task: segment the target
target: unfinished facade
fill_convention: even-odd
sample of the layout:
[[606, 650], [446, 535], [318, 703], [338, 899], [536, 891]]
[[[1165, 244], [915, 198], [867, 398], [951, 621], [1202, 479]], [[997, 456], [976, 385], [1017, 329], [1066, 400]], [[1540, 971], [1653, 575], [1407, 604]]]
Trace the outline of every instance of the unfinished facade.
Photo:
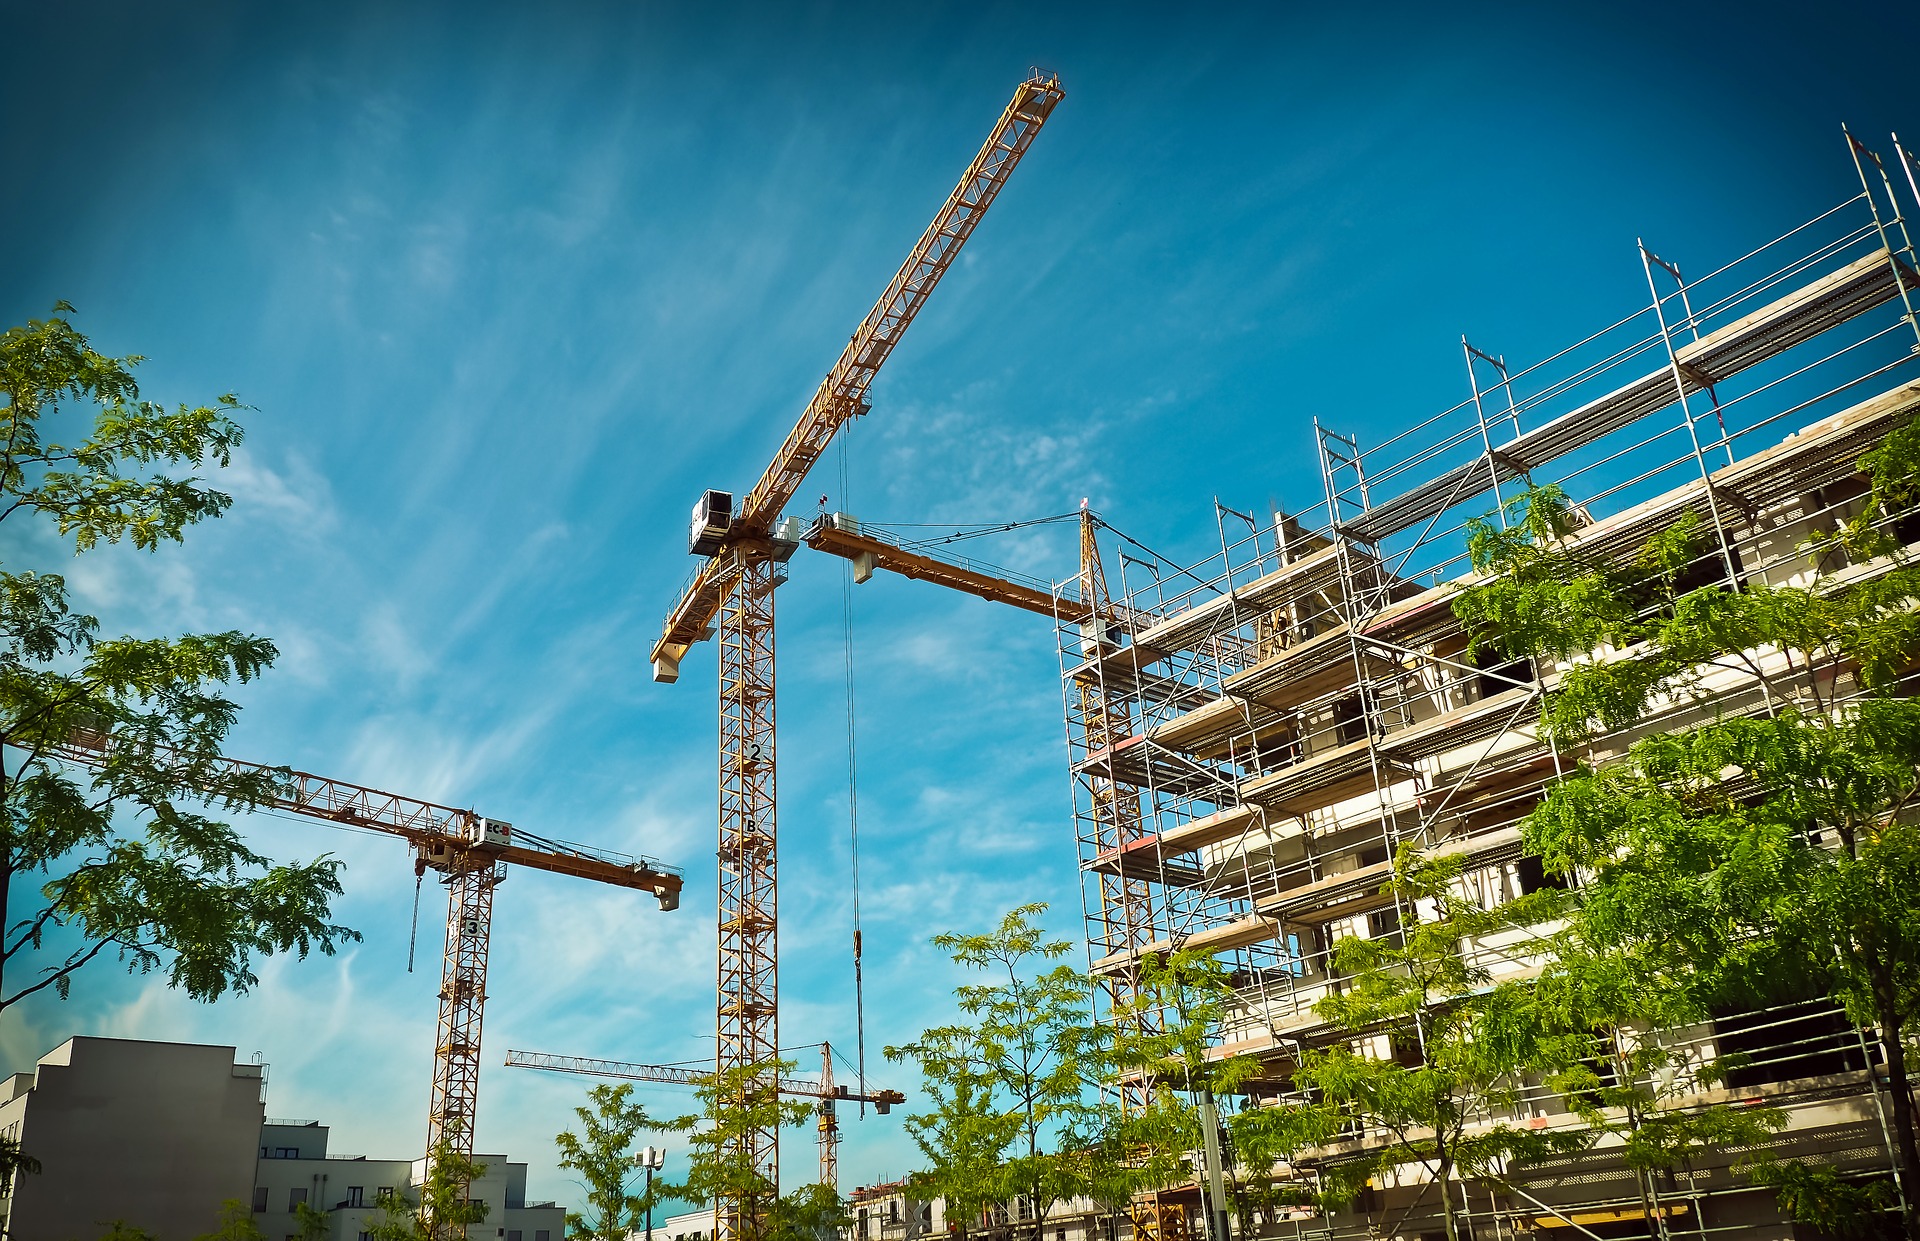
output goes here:
[[[1796, 694], [1787, 669], [1761, 661], [1766, 677], [1719, 674], [1711, 701], [1676, 699], [1627, 734], [1602, 737], [1578, 754], [1556, 753], [1537, 729], [1541, 702], [1562, 669], [1473, 659], [1450, 604], [1470, 574], [1464, 528], [1528, 485], [1558, 484], [1576, 505], [1581, 549], [1625, 557], [1685, 513], [1697, 514], [1711, 548], [1683, 585], [1861, 579], [1888, 566], [1834, 556], [1811, 568], [1803, 542], [1860, 511], [1860, 454], [1920, 414], [1920, 277], [1905, 214], [1916, 198], [1910, 157], [1898, 150], [1886, 165], [1849, 138], [1862, 192], [1735, 261], [1696, 277], [1642, 246], [1648, 300], [1638, 311], [1524, 370], [1462, 340], [1468, 399], [1377, 445], [1315, 422], [1323, 494], [1295, 512], [1251, 515], [1219, 508], [1220, 552], [1200, 564], [1173, 566], [1124, 552], [1080, 585], [1112, 600], [1098, 632], [1062, 607], [1062, 671], [1092, 976], [1120, 995], [1144, 953], [1203, 948], [1230, 965], [1239, 1000], [1218, 1052], [1259, 1055], [1282, 1090], [1299, 1049], [1341, 1037], [1312, 1008], [1343, 982], [1329, 967], [1329, 947], [1341, 936], [1393, 936], [1404, 913], [1382, 889], [1402, 844], [1463, 859], [1462, 890], [1490, 906], [1551, 881], [1522, 849], [1519, 824], [1557, 772], [1619, 752], [1636, 737]], [[1662, 1034], [1703, 1060], [1737, 1049], [1746, 1060], [1712, 1097], [1764, 1097], [1791, 1115], [1774, 1153], [1856, 1171], [1892, 1165], [1885, 1082], [1875, 1041], [1822, 998]], [[1742, 1151], [1656, 1178], [1651, 1198], [1605, 1145], [1576, 1159], [1532, 1166], [1507, 1193], [1467, 1192], [1468, 1222], [1478, 1237], [1794, 1237], [1771, 1198], [1731, 1171]], [[1263, 1235], [1331, 1238], [1440, 1235], [1439, 1206], [1414, 1168], [1341, 1213], [1261, 1220]], [[1504, 1120], [1540, 1128], [1573, 1120], [1544, 1086]], [[1187, 1198], [1140, 1217], [1140, 1230], [1172, 1238], [1193, 1227]], [[1477, 944], [1496, 980], [1528, 968], [1522, 947], [1498, 939]], [[1838, 699], [1856, 690], [1846, 669], [1826, 669]], [[1920, 521], [1896, 527], [1901, 543], [1920, 541]], [[1313, 1179], [1307, 1160], [1282, 1175]]]

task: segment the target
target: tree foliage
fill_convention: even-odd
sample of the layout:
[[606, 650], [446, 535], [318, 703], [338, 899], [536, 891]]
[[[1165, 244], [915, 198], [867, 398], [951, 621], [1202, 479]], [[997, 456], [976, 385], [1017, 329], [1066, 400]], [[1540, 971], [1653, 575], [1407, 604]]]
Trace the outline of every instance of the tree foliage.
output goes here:
[[296, 1241], [332, 1241], [333, 1233], [332, 1216], [330, 1212], [316, 1208], [308, 1202], [301, 1202], [294, 1206], [295, 1225], [297, 1230], [295, 1234]]
[[[1210, 1052], [1236, 998], [1226, 966], [1200, 951], [1180, 950], [1142, 957], [1128, 994], [1113, 1006], [1102, 1056], [1108, 1077], [1132, 1094], [1130, 1105], [1114, 1112], [1109, 1123], [1126, 1156], [1117, 1167], [1111, 1159], [1103, 1180], [1131, 1191], [1169, 1188], [1199, 1176], [1191, 1157], [1205, 1145], [1203, 1100], [1220, 1101], [1243, 1092], [1248, 1081], [1259, 1073], [1259, 1062], [1251, 1056], [1216, 1057]], [[1280, 1155], [1272, 1145], [1275, 1132], [1255, 1110], [1227, 1114], [1221, 1124], [1238, 1156], [1222, 1170], [1232, 1183], [1229, 1194], [1244, 1205], [1267, 1205], [1270, 1174]]]
[[589, 1105], [574, 1108], [582, 1132], [564, 1131], [555, 1138], [560, 1155], [559, 1166], [579, 1172], [587, 1193], [586, 1212], [568, 1214], [569, 1236], [587, 1241], [624, 1241], [659, 1195], [657, 1184], [651, 1199], [646, 1192], [632, 1193], [635, 1182], [645, 1177], [633, 1164], [633, 1141], [640, 1132], [665, 1128], [665, 1123], [652, 1121], [641, 1104], [631, 1101], [634, 1087], [628, 1083], [595, 1085], [589, 1089]]
[[779, 1198], [773, 1208], [766, 1233], [767, 1241], [837, 1241], [852, 1222], [843, 1201], [831, 1186], [811, 1182]]
[[100, 1236], [99, 1241], [159, 1241], [155, 1234], [121, 1220], [104, 1221], [107, 1231]]
[[491, 1208], [486, 1201], [469, 1197], [470, 1185], [485, 1175], [488, 1167], [456, 1152], [443, 1140], [428, 1158], [425, 1181], [416, 1194], [402, 1191], [382, 1200], [380, 1218], [368, 1221], [367, 1234], [373, 1241], [468, 1241], [472, 1226], [484, 1223]]
[[22, 1150], [18, 1139], [10, 1136], [0, 1135], [0, 1187], [11, 1188], [15, 1183], [15, 1177], [22, 1174], [33, 1175], [41, 1173], [42, 1169], [40, 1161]]
[[[1920, 421], [1862, 458], [1871, 487], [1857, 514], [1808, 542], [1816, 561], [1843, 552], [1867, 569], [1789, 587], [1751, 576], [1736, 585], [1680, 591], [1675, 570], [1704, 553], [1696, 522], [1684, 522], [1658, 536], [1623, 570], [1582, 560], [1559, 493], [1539, 488], [1518, 500], [1506, 532], [1475, 525], [1474, 566], [1489, 577], [1455, 602], [1477, 640], [1570, 665], [1549, 695], [1548, 732], [1564, 742], [1635, 727], [1656, 703], [1695, 700], [1708, 715], [1688, 727], [1646, 731], [1615, 758], [1559, 781], [1525, 823], [1525, 842], [1550, 871], [1582, 881], [1568, 907], [1559, 968], [1544, 979], [1564, 1028], [1698, 1022], [1717, 1004], [1764, 1004], [1807, 993], [1828, 995], [1879, 1036], [1893, 1082], [1906, 1082], [1908, 1047], [1920, 1033], [1920, 839], [1911, 804], [1920, 785], [1920, 702], [1897, 692], [1920, 654], [1920, 568], [1906, 562], [1885, 526], [1920, 498]], [[1711, 1111], [1689, 1118], [1662, 1115], [1658, 1099], [1640, 1099], [1629, 1118], [1629, 1153], [1651, 1167], [1698, 1144], [1737, 1139]], [[1778, 1164], [1755, 1171], [1799, 1218], [1830, 1205], [1826, 1226], [1841, 1227], [1866, 1200], [1820, 1169]], [[1896, 1088], [1889, 1095], [1910, 1231], [1920, 1230], [1920, 1159], [1911, 1094]], [[1750, 673], [1748, 699], [1716, 697], [1703, 680], [1716, 667]], [[1568, 1069], [1571, 1094], [1598, 1090]], [[1616, 649], [1597, 659], [1582, 655], [1604, 641]], [[1649, 1066], [1624, 1057], [1620, 1066], [1634, 1076]], [[1749, 1121], [1778, 1127], [1778, 1118], [1757, 1112]], [[1657, 1038], [1635, 1054], [1658, 1058]], [[1772, 651], [1787, 672], [1760, 663]], [[1642, 1012], [1651, 994], [1666, 1011]]]
[[1511, 1111], [1539, 1057], [1531, 1024], [1517, 1018], [1527, 1002], [1522, 984], [1494, 983], [1485, 961], [1487, 939], [1528, 930], [1543, 912], [1528, 898], [1487, 908], [1461, 891], [1459, 859], [1431, 859], [1403, 845], [1384, 893], [1394, 896], [1400, 927], [1378, 938], [1343, 937], [1333, 946], [1332, 965], [1345, 979], [1344, 989], [1321, 998], [1314, 1010], [1345, 1035], [1341, 1041], [1303, 1051], [1294, 1071], [1294, 1086], [1305, 1098], [1264, 1112], [1266, 1139], [1284, 1151], [1320, 1145], [1350, 1127], [1381, 1134], [1387, 1141], [1321, 1166], [1321, 1195], [1330, 1204], [1349, 1204], [1370, 1179], [1403, 1162], [1425, 1168], [1429, 1193], [1436, 1195], [1447, 1238], [1460, 1237], [1456, 1179], [1500, 1183], [1511, 1166], [1584, 1146], [1584, 1137], [1487, 1120]]
[[688, 1153], [684, 1175], [672, 1183], [655, 1180], [659, 1196], [712, 1204], [718, 1211], [737, 1210], [746, 1218], [772, 1219], [779, 1201], [779, 1186], [766, 1177], [755, 1161], [749, 1142], [751, 1134], [804, 1124], [812, 1112], [806, 1101], [782, 1097], [769, 1084], [794, 1072], [794, 1061], [778, 1059], [731, 1068], [703, 1077], [696, 1086], [699, 1111], [675, 1119], [669, 1127], [687, 1132]]
[[[220, 768], [219, 747], [238, 712], [226, 689], [262, 674], [277, 655], [270, 640], [238, 631], [167, 638], [100, 637], [97, 619], [73, 610], [61, 575], [11, 563], [0, 567], [0, 852], [0, 977], [17, 976], [14, 964], [40, 963], [33, 981], [0, 990], [0, 1010], [49, 987], [64, 998], [77, 971], [105, 954], [140, 972], [163, 970], [169, 984], [204, 1002], [254, 986], [256, 957], [279, 952], [330, 952], [355, 933], [328, 920], [340, 863], [323, 855], [305, 863], [277, 864], [247, 847], [233, 828], [204, 812], [246, 811], [269, 801], [276, 775], [240, 775]], [[193, 472], [227, 465], [242, 435], [236, 398], [171, 409], [141, 398], [131, 370], [141, 359], [102, 356], [70, 323], [63, 303], [52, 317], [0, 333], [0, 523], [13, 550], [69, 541], [76, 553], [121, 541], [148, 552], [181, 540], [187, 527], [225, 512], [232, 501]], [[7, 908], [12, 879], [42, 876], [34, 908], [23, 917]], [[84, 750], [86, 775], [66, 760]]]
[[903, 1126], [926, 1162], [909, 1180], [915, 1190], [929, 1198], [944, 1198], [948, 1220], [956, 1223], [963, 1238], [987, 1207], [1006, 1198], [1003, 1158], [1019, 1131], [1019, 1118], [996, 1103], [996, 1076], [972, 1030], [951, 1025], [926, 1031], [914, 1044], [884, 1049], [889, 1060], [914, 1060], [922, 1074], [922, 1092], [932, 1104], [930, 1111], [907, 1116]]
[[235, 1198], [222, 1201], [218, 1225], [214, 1230], [196, 1237], [194, 1241], [267, 1241], [266, 1236], [253, 1220], [251, 1208], [245, 1201]]
[[[953, 1203], [999, 1202], [1021, 1197], [1028, 1204], [1036, 1237], [1055, 1203], [1081, 1190], [1086, 1174], [1079, 1140], [1097, 1128], [1098, 1110], [1091, 1097], [1099, 1073], [1097, 1033], [1090, 1018], [1086, 980], [1073, 966], [1055, 963], [1072, 951], [1069, 942], [1050, 938], [1038, 921], [1047, 906], [1032, 903], [1009, 910], [989, 933], [936, 935], [931, 942], [960, 965], [989, 979], [960, 985], [954, 992], [961, 1021], [927, 1030], [913, 1044], [885, 1049], [889, 1059], [915, 1061], [938, 1105], [933, 1112], [910, 1118], [908, 1126], [934, 1165], [933, 1175]], [[997, 1181], [983, 1174], [991, 1153], [1000, 1161]]]

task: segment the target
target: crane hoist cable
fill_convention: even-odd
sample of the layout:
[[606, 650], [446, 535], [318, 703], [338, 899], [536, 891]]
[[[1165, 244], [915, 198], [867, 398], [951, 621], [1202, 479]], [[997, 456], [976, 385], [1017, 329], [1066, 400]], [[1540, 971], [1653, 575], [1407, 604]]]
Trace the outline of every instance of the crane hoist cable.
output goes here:
[[[843, 650], [846, 697], [846, 720], [851, 889], [853, 924], [852, 940], [856, 1020], [856, 1071], [861, 1095], [868, 1093], [865, 1072], [863, 951], [860, 905], [857, 775], [856, 711], [852, 599], [854, 567], [851, 561], [842, 561]], [[841, 504], [846, 507], [849, 482], [847, 445], [852, 428], [847, 428], [836, 442]], [[865, 1119], [866, 1101], [862, 1098], [860, 1116]]]
[[416, 866], [416, 889], [414, 894], [412, 918], [410, 930], [407, 971], [410, 975], [414, 970], [420, 897], [425, 867]]

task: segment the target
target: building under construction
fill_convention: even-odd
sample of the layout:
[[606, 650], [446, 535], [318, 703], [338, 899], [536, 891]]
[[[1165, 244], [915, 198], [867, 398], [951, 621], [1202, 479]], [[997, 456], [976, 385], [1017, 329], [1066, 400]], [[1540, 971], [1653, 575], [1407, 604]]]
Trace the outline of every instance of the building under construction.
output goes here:
[[[1180, 567], [1124, 552], [1103, 566], [1108, 618], [1095, 630], [1078, 604], [1062, 613], [1062, 673], [1092, 974], [1118, 992], [1145, 953], [1204, 948], [1229, 965], [1238, 999], [1218, 1052], [1258, 1055], [1281, 1092], [1300, 1050], [1344, 1038], [1313, 1007], [1342, 986], [1329, 952], [1340, 936], [1391, 937], [1408, 914], [1384, 888], [1402, 845], [1461, 859], [1464, 892], [1490, 905], [1553, 881], [1523, 850], [1519, 824], [1557, 773], [1620, 753], [1635, 737], [1801, 695], [1811, 674], [1755, 652], [1759, 674], [1715, 671], [1702, 694], [1674, 698], [1633, 729], [1565, 754], [1540, 735], [1540, 706], [1564, 668], [1475, 658], [1450, 604], [1471, 573], [1464, 532], [1528, 486], [1558, 485], [1574, 504], [1579, 552], [1619, 561], [1686, 514], [1696, 515], [1709, 550], [1679, 586], [1864, 581], [1890, 564], [1832, 555], [1810, 566], [1804, 543], [1861, 511], [1860, 455], [1920, 413], [1920, 276], [1907, 221], [1915, 203], [1914, 164], [1897, 146], [1887, 163], [1849, 138], [1862, 190], [1830, 210], [1704, 275], [1642, 245], [1648, 299], [1629, 315], [1531, 366], [1507, 362], [1490, 341], [1462, 342], [1464, 400], [1377, 444], [1315, 421], [1322, 493], [1282, 514], [1218, 510], [1218, 554]], [[1714, 1086], [1661, 1083], [1673, 1106], [1754, 1097], [1785, 1108], [1792, 1121], [1766, 1153], [1861, 1172], [1892, 1167], [1890, 1121], [1876, 1040], [1817, 998], [1658, 1035], [1703, 1062], [1737, 1050], [1740, 1067]], [[1732, 1151], [1641, 1182], [1605, 1144], [1577, 1158], [1517, 1170], [1511, 1190], [1451, 1185], [1476, 1235], [1790, 1237], [1772, 1197], [1733, 1171], [1756, 1152]], [[1404, 1168], [1343, 1212], [1261, 1220], [1263, 1235], [1335, 1238], [1440, 1235], [1439, 1200], [1417, 1169]], [[1501, 1120], [1541, 1128], [1573, 1121], [1562, 1101], [1543, 1085]], [[1528, 969], [1524, 944], [1496, 938], [1474, 949], [1496, 980]], [[1815, 668], [1823, 701], [1861, 692], [1847, 667]], [[1199, 1225], [1176, 1197], [1149, 1230], [1171, 1238]], [[1313, 1161], [1271, 1173], [1313, 1181]], [[1895, 527], [1903, 544], [1920, 540], [1920, 521]], [[1355, 1131], [1347, 1149], [1387, 1139]]]

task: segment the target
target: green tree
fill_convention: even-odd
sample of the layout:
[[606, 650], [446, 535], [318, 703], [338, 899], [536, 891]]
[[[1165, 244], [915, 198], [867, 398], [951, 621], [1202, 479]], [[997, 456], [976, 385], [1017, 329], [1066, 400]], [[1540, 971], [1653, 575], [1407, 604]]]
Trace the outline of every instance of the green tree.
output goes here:
[[[1479, 521], [1470, 537], [1475, 567], [1491, 577], [1455, 602], [1476, 640], [1571, 666], [1548, 695], [1548, 730], [1564, 742], [1629, 728], [1663, 695], [1725, 705], [1701, 679], [1705, 668], [1744, 669], [1760, 691], [1751, 709], [1636, 739], [1621, 757], [1558, 782], [1526, 823], [1526, 843], [1552, 871], [1583, 878], [1571, 910], [1590, 955], [1614, 954], [1703, 1014], [1714, 1003], [1771, 1001], [1786, 993], [1825, 992], [1879, 1036], [1893, 1082], [1907, 1083], [1909, 1048], [1920, 1028], [1920, 831], [1909, 815], [1920, 773], [1920, 705], [1895, 691], [1920, 650], [1920, 570], [1901, 556], [1884, 526], [1920, 497], [1920, 421], [1861, 458], [1871, 488], [1860, 515], [1810, 542], [1817, 562], [1844, 551], [1857, 566], [1845, 576], [1788, 588], [1750, 577], [1735, 588], [1678, 591], [1676, 570], [1704, 554], [1696, 522], [1677, 523], [1622, 566], [1580, 555], [1563, 496], [1549, 488], [1515, 500], [1506, 531]], [[1920, 1236], [1920, 1158], [1910, 1091], [1889, 1091], [1908, 1231]], [[1796, 1213], [1833, 1203], [1832, 1226], [1857, 1205], [1810, 1169], [1760, 1169], [1755, 1173]], [[1757, 652], [1779, 651], [1792, 675], [1765, 675]], [[1627, 658], [1584, 659], [1600, 638], [1628, 651]], [[1836, 669], [1852, 671], [1857, 693], [1835, 697]]]
[[331, 1241], [333, 1234], [331, 1213], [317, 1209], [308, 1203], [302, 1202], [295, 1205], [294, 1211], [297, 1241]]
[[98, 1241], [158, 1241], [157, 1235], [121, 1220], [114, 1220], [103, 1223], [108, 1230]]
[[1014, 1137], [1004, 1158], [1002, 1192], [1025, 1200], [1032, 1211], [1033, 1236], [1038, 1237], [1054, 1204], [1079, 1190], [1074, 1135], [1086, 1128], [1095, 1111], [1090, 1088], [1098, 1083], [1097, 1033], [1089, 1016], [1086, 980], [1070, 965], [1047, 966], [1072, 951], [1068, 941], [1049, 939], [1037, 920], [1048, 907], [1030, 903], [1006, 912], [994, 930], [983, 934], [942, 934], [931, 940], [958, 964], [987, 974], [993, 982], [960, 985], [955, 991], [962, 1022], [926, 1031], [916, 1043], [888, 1050], [888, 1056], [935, 1063], [969, 1038], [984, 1075], [994, 1085], [994, 1106], [1014, 1122]]
[[1129, 1214], [1136, 1196], [1144, 1189], [1160, 1188], [1174, 1178], [1151, 1164], [1150, 1155], [1143, 1148], [1143, 1127], [1138, 1110], [1124, 1105], [1116, 1095], [1110, 1092], [1099, 1101], [1092, 1116], [1081, 1124], [1071, 1142], [1079, 1163], [1074, 1176], [1080, 1192], [1108, 1216], [1117, 1236], [1121, 1217]]
[[0, 1188], [11, 1192], [15, 1176], [23, 1174], [39, 1174], [42, 1170], [40, 1161], [22, 1151], [18, 1139], [0, 1135]]
[[1486, 937], [1528, 926], [1540, 913], [1526, 898], [1490, 910], [1458, 893], [1459, 859], [1431, 859], [1404, 845], [1395, 860], [1394, 877], [1381, 891], [1393, 893], [1402, 923], [1393, 934], [1377, 938], [1342, 937], [1333, 948], [1333, 965], [1347, 979], [1345, 990], [1319, 1000], [1314, 1009], [1348, 1037], [1344, 1041], [1302, 1053], [1293, 1082], [1311, 1101], [1273, 1112], [1284, 1139], [1321, 1141], [1340, 1125], [1356, 1124], [1384, 1135], [1388, 1141], [1323, 1169], [1323, 1192], [1331, 1202], [1350, 1202], [1368, 1179], [1401, 1162], [1421, 1165], [1438, 1197], [1445, 1235], [1452, 1241], [1461, 1236], [1454, 1180], [1499, 1181], [1509, 1165], [1584, 1146], [1586, 1135], [1531, 1130], [1487, 1119], [1512, 1109], [1538, 1056], [1528, 1026], [1511, 1015], [1526, 1003], [1524, 988], [1512, 983], [1495, 985], [1474, 944]]
[[[1104, 1168], [1099, 1179], [1131, 1190], [1164, 1189], [1196, 1175], [1188, 1155], [1205, 1147], [1205, 1116], [1214, 1115], [1218, 1142], [1220, 1128], [1233, 1135], [1233, 1151], [1254, 1154], [1252, 1161], [1233, 1161], [1222, 1169], [1232, 1188], [1222, 1188], [1244, 1207], [1263, 1200], [1275, 1159], [1259, 1160], [1268, 1131], [1249, 1125], [1253, 1111], [1228, 1115], [1223, 1126], [1218, 1119], [1220, 1101], [1240, 1093], [1259, 1070], [1259, 1062], [1250, 1056], [1216, 1057], [1212, 1053], [1223, 1021], [1236, 998], [1226, 966], [1202, 952], [1183, 950], [1141, 959], [1131, 996], [1117, 1004], [1103, 1032], [1108, 1040], [1102, 1054], [1110, 1081], [1132, 1098], [1128, 1107], [1113, 1109], [1109, 1139], [1126, 1150], [1125, 1170]], [[1106, 1143], [1085, 1143], [1087, 1151], [1099, 1152]], [[1219, 1202], [1215, 1211], [1232, 1209], [1233, 1202]]]
[[266, 1236], [254, 1222], [249, 1205], [238, 1198], [224, 1200], [221, 1207], [218, 1226], [211, 1232], [199, 1235], [194, 1241], [267, 1241]]
[[489, 1203], [466, 1196], [472, 1183], [485, 1175], [488, 1167], [458, 1154], [442, 1141], [428, 1161], [427, 1179], [417, 1195], [399, 1191], [383, 1202], [380, 1219], [371, 1221], [366, 1233], [375, 1241], [468, 1241], [473, 1225], [484, 1223], [490, 1210]]
[[1597, 1141], [1603, 1134], [1616, 1142], [1624, 1163], [1633, 1174], [1644, 1211], [1666, 1235], [1665, 1216], [1657, 1209], [1663, 1179], [1671, 1189], [1671, 1174], [1690, 1159], [1730, 1148], [1757, 1146], [1786, 1125], [1785, 1112], [1749, 1102], [1702, 1103], [1700, 1089], [1723, 1079], [1727, 1062], [1693, 1063], [1685, 1047], [1669, 1044], [1657, 1032], [1699, 1023], [1711, 1017], [1700, 996], [1685, 987], [1670, 986], [1662, 973], [1663, 944], [1656, 942], [1593, 941], [1573, 893], [1552, 900], [1563, 916], [1538, 949], [1547, 962], [1533, 984], [1518, 991], [1524, 1001], [1507, 1015], [1532, 1044], [1544, 1078]]
[[884, 1054], [893, 1061], [912, 1060], [921, 1069], [923, 1092], [933, 1105], [930, 1111], [905, 1117], [904, 1126], [926, 1163], [908, 1179], [917, 1192], [927, 1198], [944, 1198], [948, 1222], [956, 1224], [963, 1239], [988, 1206], [1005, 1200], [1004, 1156], [1019, 1132], [1019, 1118], [995, 1105], [996, 1076], [972, 1030], [962, 1027], [945, 1027], [925, 1032], [916, 1043], [903, 1047], [887, 1047]]
[[591, 1241], [623, 1241], [653, 1203], [644, 1193], [632, 1193], [634, 1182], [643, 1175], [637, 1172], [632, 1159], [634, 1139], [641, 1132], [666, 1127], [649, 1118], [643, 1106], [631, 1101], [632, 1084], [599, 1084], [589, 1088], [589, 1105], [574, 1108], [582, 1132], [564, 1131], [555, 1138], [560, 1153], [559, 1166], [579, 1171], [588, 1196], [585, 1214], [570, 1213], [567, 1220], [570, 1236]]
[[695, 1088], [700, 1110], [676, 1119], [669, 1127], [687, 1132], [688, 1151], [685, 1173], [677, 1183], [655, 1182], [659, 1196], [712, 1204], [717, 1211], [737, 1211], [742, 1218], [768, 1221], [775, 1215], [779, 1199], [778, 1187], [760, 1168], [751, 1145], [752, 1135], [805, 1123], [813, 1111], [805, 1101], [781, 1097], [770, 1084], [794, 1071], [794, 1061], [779, 1059], [731, 1068], [702, 1078]]
[[[219, 747], [238, 711], [224, 690], [264, 672], [277, 653], [266, 638], [235, 632], [164, 638], [100, 638], [96, 618], [72, 611], [62, 576], [9, 563], [0, 569], [0, 966], [0, 1011], [48, 987], [64, 998], [77, 971], [104, 954], [141, 973], [164, 968], [169, 984], [204, 1002], [251, 989], [255, 957], [276, 952], [327, 952], [358, 935], [328, 921], [330, 901], [339, 894], [338, 862], [323, 855], [307, 863], [276, 864], [245, 846], [232, 827], [196, 810], [243, 811], [266, 804], [277, 776], [235, 774], [219, 766]], [[236, 399], [171, 410], [140, 397], [131, 369], [141, 359], [104, 357], [69, 323], [64, 302], [51, 318], [6, 330], [0, 342], [0, 523], [13, 550], [70, 541], [76, 553], [123, 540], [146, 552], [181, 540], [186, 527], [225, 512], [231, 501], [191, 471], [227, 465], [241, 434]], [[26, 917], [7, 907], [13, 879], [46, 876]], [[87, 750], [89, 774], [77, 779], [62, 753]], [[49, 960], [23, 985], [14, 966], [42, 959]]]
[[837, 1241], [843, 1230], [852, 1223], [843, 1201], [834, 1189], [823, 1184], [807, 1184], [778, 1199], [773, 1210], [766, 1241]]

